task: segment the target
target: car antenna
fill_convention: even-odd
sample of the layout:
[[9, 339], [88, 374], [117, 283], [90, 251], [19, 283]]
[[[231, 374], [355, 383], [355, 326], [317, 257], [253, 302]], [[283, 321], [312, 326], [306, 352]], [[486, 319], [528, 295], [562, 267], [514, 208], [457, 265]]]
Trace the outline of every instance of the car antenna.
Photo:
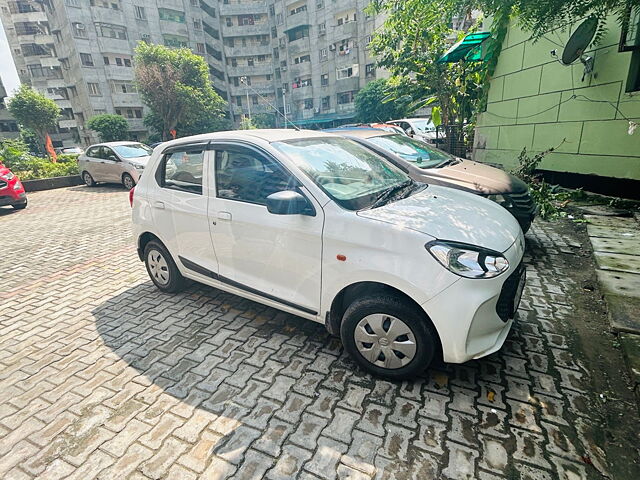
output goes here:
[[240, 82], [244, 84], [247, 88], [251, 89], [254, 93], [264, 100], [270, 107], [274, 109], [274, 111], [283, 117], [285, 121], [285, 126], [287, 121], [292, 125], [295, 130], [302, 131], [296, 124], [292, 122], [275, 106], [267, 99], [254, 89], [245, 81], [245, 77], [240, 77]]

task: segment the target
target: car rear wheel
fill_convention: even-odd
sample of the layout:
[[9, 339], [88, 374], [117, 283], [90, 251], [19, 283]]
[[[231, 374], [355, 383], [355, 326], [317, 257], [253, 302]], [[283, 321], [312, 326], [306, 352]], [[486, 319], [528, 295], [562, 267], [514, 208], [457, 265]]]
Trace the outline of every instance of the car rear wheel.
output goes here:
[[91, 187], [95, 186], [96, 184], [95, 180], [93, 178], [89, 172], [84, 171], [82, 174], [82, 178], [86, 186]]
[[15, 204], [12, 205], [13, 208], [17, 210], [25, 209], [27, 206], [27, 202], [26, 199], [23, 203]]
[[135, 186], [135, 182], [133, 178], [130, 174], [126, 173], [124, 173], [122, 177], [122, 182], [124, 186], [127, 190], [131, 190]]
[[162, 244], [156, 241], [150, 241], [146, 246], [144, 252], [145, 263], [149, 276], [158, 289], [164, 292], [173, 293], [180, 291], [185, 287], [186, 281], [178, 269], [170, 254]]
[[413, 377], [422, 372], [432, 361], [436, 351], [437, 335], [425, 314], [400, 297], [393, 295], [382, 295], [375, 297], [367, 297], [354, 301], [345, 312], [341, 326], [341, 337], [345, 349], [360, 366], [376, 375], [393, 379], [401, 379]]

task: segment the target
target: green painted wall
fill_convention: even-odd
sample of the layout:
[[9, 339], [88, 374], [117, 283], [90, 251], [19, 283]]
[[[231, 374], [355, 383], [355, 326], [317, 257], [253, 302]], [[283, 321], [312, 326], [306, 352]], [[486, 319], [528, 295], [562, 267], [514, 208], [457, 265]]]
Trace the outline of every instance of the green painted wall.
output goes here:
[[528, 40], [529, 35], [512, 25], [508, 32], [490, 85], [487, 108], [478, 118], [474, 148], [474, 160], [502, 164], [508, 168], [513, 167], [523, 146], [529, 151], [538, 152], [562, 144], [555, 152], [546, 156], [541, 169], [640, 180], [640, 126], [632, 136], [628, 134], [629, 123], [624, 116], [640, 124], [640, 91], [626, 93], [625, 88], [631, 61], [631, 52], [618, 52], [620, 29], [612, 17], [608, 22], [608, 31], [598, 45], [592, 47], [586, 54], [595, 57], [594, 74], [582, 80], [583, 67], [580, 62], [571, 66], [563, 66], [549, 53], [556, 48], [559, 56], [571, 32], [552, 32], [536, 42]]

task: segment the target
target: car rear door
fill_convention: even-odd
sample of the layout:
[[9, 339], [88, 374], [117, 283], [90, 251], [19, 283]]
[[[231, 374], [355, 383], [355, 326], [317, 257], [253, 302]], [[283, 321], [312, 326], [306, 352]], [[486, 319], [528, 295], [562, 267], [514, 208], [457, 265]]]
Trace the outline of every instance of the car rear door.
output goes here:
[[85, 154], [79, 157], [79, 166], [80, 172], [85, 171], [89, 172], [89, 173], [95, 181], [103, 181], [102, 177], [101, 179], [102, 173], [100, 172], [101, 160], [100, 154], [101, 146], [95, 146], [88, 149]]
[[[175, 261], [195, 273], [201, 275], [205, 272], [217, 275], [218, 265], [216, 255], [211, 242], [207, 212], [208, 204], [207, 188], [209, 183], [204, 175], [208, 161], [207, 143], [199, 143], [171, 147], [165, 150], [155, 174], [155, 181], [159, 188], [154, 188], [150, 202], [153, 213], [154, 224], [161, 239], [169, 249]], [[200, 268], [194, 268], [195, 264]]]
[[111, 148], [104, 146], [102, 148], [102, 158], [101, 167], [105, 181], [110, 182], [116, 182], [118, 183], [122, 181], [123, 166], [122, 161]]
[[[243, 145], [225, 144], [214, 144], [215, 156], [209, 167], [210, 177], [215, 179], [215, 187], [209, 199], [209, 213], [211, 236], [219, 261], [219, 280], [250, 293], [272, 300], [310, 316], [315, 316], [320, 309], [322, 234], [324, 218], [324, 212], [318, 203], [291, 173], [275, 158], [256, 148]], [[270, 213], [266, 206], [266, 196], [281, 190], [297, 190], [313, 204], [315, 215], [279, 215]]]

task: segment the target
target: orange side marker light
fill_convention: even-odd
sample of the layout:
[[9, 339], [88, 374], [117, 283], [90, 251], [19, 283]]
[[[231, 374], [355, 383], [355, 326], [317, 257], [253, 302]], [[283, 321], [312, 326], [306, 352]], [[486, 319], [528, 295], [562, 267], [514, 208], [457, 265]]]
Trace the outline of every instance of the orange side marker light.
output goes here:
[[346, 256], [342, 254], [339, 254], [336, 256], [337, 260], [342, 261], [346, 261], [347, 257]]

